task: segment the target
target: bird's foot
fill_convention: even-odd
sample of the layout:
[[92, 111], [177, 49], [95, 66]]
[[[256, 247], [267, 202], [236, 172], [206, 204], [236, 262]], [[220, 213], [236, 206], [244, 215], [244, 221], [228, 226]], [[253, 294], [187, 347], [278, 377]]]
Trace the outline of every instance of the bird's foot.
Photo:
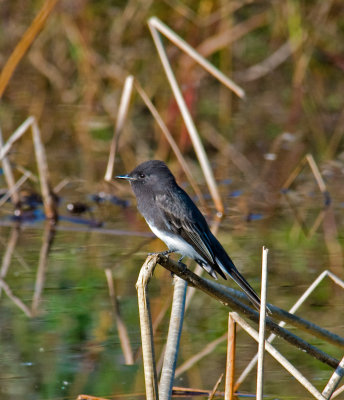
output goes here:
[[157, 255], [166, 256], [171, 253], [173, 253], [173, 251], [171, 250], [165, 250], [167, 251], [159, 252], [152, 252], [147, 254], [150, 255]]

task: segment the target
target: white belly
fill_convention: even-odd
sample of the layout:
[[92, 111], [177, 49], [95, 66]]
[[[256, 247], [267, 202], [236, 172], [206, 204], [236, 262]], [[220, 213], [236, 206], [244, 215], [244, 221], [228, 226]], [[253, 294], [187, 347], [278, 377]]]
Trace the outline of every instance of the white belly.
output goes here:
[[181, 254], [184, 258], [184, 256], [193, 259], [199, 259], [204, 260], [193, 248], [193, 247], [184, 240], [175, 235], [160, 231], [147, 222], [150, 228], [155, 235], [164, 242], [171, 251]]

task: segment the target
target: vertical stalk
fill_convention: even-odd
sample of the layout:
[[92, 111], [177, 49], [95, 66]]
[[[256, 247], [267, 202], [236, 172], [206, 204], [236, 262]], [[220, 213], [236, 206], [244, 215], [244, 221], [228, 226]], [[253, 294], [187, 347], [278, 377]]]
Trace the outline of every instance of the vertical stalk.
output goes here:
[[177, 360], [184, 315], [187, 284], [183, 279], [176, 276], [174, 278], [174, 292], [172, 306], [169, 329], [164, 359], [159, 388], [159, 392], [160, 400], [168, 400], [171, 398]]
[[138, 297], [139, 312], [141, 332], [142, 348], [144, 368], [146, 392], [146, 400], [159, 400], [155, 359], [153, 337], [153, 333], [151, 316], [149, 300], [147, 290], [148, 284], [157, 263], [157, 255], [154, 256], [148, 256], [140, 271], [136, 286]]
[[49, 173], [46, 155], [45, 149], [41, 139], [41, 135], [36, 120], [34, 120], [31, 127], [32, 129], [33, 141], [39, 175], [41, 190], [46, 218], [52, 220], [57, 220], [57, 214], [56, 203], [51, 191], [50, 186], [49, 177]]
[[[2, 161], [3, 170], [4, 174], [8, 187], [9, 191], [11, 194], [11, 200], [16, 210], [20, 207], [20, 199], [12, 169], [10, 162], [7, 157], [8, 156], [3, 156]], [[4, 144], [3, 141], [2, 131], [0, 128], [0, 152], [3, 151]]]
[[225, 389], [225, 400], [232, 400], [234, 393], [234, 383], [235, 361], [235, 357], [236, 335], [236, 323], [233, 319], [231, 313], [229, 313], [228, 322], [228, 331], [227, 354], [226, 370]]
[[194, 147], [198, 159], [204, 175], [216, 208], [218, 212], [222, 215], [224, 211], [224, 207], [221, 199], [215, 179], [211, 168], [210, 163], [191, 115], [187, 107], [186, 103], [171, 67], [165, 50], [158, 31], [157, 32], [155, 24], [157, 19], [151, 18], [149, 21], [149, 26], [153, 39], [161, 60], [164, 69], [178, 106]]
[[129, 107], [130, 100], [132, 92], [134, 78], [131, 74], [126, 78], [123, 90], [118, 111], [116, 124], [114, 133], [113, 138], [111, 144], [109, 158], [107, 167], [104, 179], [108, 182], [112, 179], [115, 160], [116, 152], [118, 145], [119, 136], [123, 128], [125, 122]]
[[264, 366], [265, 342], [265, 334], [266, 312], [266, 301], [267, 279], [267, 259], [268, 249], [263, 246], [262, 253], [262, 268], [261, 291], [261, 300], [260, 313], [259, 326], [258, 349], [258, 354], [257, 377], [257, 383], [256, 400], [263, 400], [263, 388]]

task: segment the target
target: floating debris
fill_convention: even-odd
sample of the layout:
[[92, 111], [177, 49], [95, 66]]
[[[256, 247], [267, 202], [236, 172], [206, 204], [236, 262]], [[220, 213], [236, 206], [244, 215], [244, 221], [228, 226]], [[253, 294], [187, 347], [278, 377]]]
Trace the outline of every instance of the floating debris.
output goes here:
[[85, 203], [79, 202], [71, 202], [66, 205], [66, 209], [72, 214], [80, 215], [86, 212], [91, 212], [91, 210], [90, 206]]

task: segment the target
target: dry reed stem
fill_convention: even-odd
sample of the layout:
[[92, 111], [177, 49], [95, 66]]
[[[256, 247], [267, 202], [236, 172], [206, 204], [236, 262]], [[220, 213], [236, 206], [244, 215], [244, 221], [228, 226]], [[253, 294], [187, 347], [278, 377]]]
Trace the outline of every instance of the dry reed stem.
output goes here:
[[120, 341], [121, 348], [123, 353], [126, 365], [134, 365], [134, 358], [127, 329], [125, 324], [120, 313], [118, 302], [116, 297], [115, 290], [112, 273], [112, 270], [108, 268], [105, 269], [105, 274], [108, 286], [111, 303]]
[[[237, 299], [247, 297], [238, 291], [215, 283], [198, 276], [181, 264], [174, 261], [165, 256], [158, 255], [158, 263], [175, 274], [186, 280], [190, 286], [194, 286], [227, 306], [244, 314], [254, 322], [258, 322], [258, 313]], [[285, 329], [280, 327], [268, 317], [266, 323], [267, 330], [276, 334], [296, 347], [333, 368], [337, 367], [339, 362], [338, 360], [322, 351]], [[301, 322], [308, 327], [308, 332], [314, 334], [319, 335], [319, 330], [327, 333], [328, 337], [338, 342], [339, 346], [344, 340], [344, 339], [325, 330], [316, 326], [308, 321], [298, 318], [275, 306], [269, 305], [273, 316], [279, 318], [292, 318], [300, 323]]]
[[151, 17], [148, 22], [148, 24], [151, 30], [153, 29], [158, 31], [166, 37], [173, 43], [197, 62], [201, 66], [212, 75], [236, 94], [238, 97], [243, 98], [245, 97], [245, 93], [243, 89], [229, 78], [225, 75], [212, 64], [203, 57], [191, 46], [178, 35], [171, 29], [156, 17]]
[[326, 399], [330, 399], [332, 395], [337, 387], [340, 381], [344, 376], [344, 357], [343, 357], [340, 363], [329, 380], [327, 384], [322, 393], [322, 394]]
[[[289, 313], [294, 314], [320, 283], [328, 275], [335, 283], [344, 288], [344, 281], [341, 280], [335, 275], [331, 272], [326, 270], [319, 275], [289, 310]], [[254, 367], [256, 365], [258, 357], [258, 352], [252, 359], [236, 381], [235, 386], [236, 391]], [[267, 340], [271, 344], [276, 337], [276, 334], [271, 334]], [[281, 321], [279, 324], [280, 328], [286, 325], [286, 321]]]
[[331, 398], [332, 399], [336, 398], [338, 395], [344, 392], [344, 385], [341, 386], [341, 387], [336, 390], [333, 394]]
[[30, 171], [22, 166], [17, 164], [15, 166], [16, 170], [17, 170], [23, 174], [23, 175], [27, 175], [29, 179], [36, 183], [40, 182], [39, 181], [38, 177]]
[[195, 193], [199, 200], [202, 207], [208, 210], [208, 208], [203, 195], [193, 176], [183, 155], [174, 139], [160, 115], [148, 96], [139, 83], [135, 79], [135, 87], [140, 96], [152, 115], [162, 131], [177, 159], [184, 171]]
[[57, 220], [57, 206], [51, 189], [50, 188], [48, 165], [44, 146], [42, 142], [39, 128], [35, 118], [31, 116], [24, 121], [9, 138], [6, 143], [1, 149], [0, 160], [2, 160], [10, 150], [13, 144], [31, 127], [34, 148], [37, 166], [39, 174], [39, 178], [45, 213], [47, 219], [53, 220]]
[[[196, 363], [201, 359], [211, 353], [215, 348], [219, 344], [223, 342], [227, 337], [227, 333], [219, 338], [210, 343], [201, 351], [186, 361], [181, 365], [177, 368], [175, 376], [177, 377], [189, 369]], [[344, 282], [337, 277], [332, 273], [330, 271], [326, 270], [318, 277], [304, 293], [289, 311], [289, 313], [295, 313], [298, 308], [299, 308], [325, 276], [329, 276], [335, 283], [344, 288]], [[236, 392], [241, 384], [252, 370], [256, 364], [258, 357], [258, 352], [252, 359], [235, 383], [234, 388], [234, 392]], [[271, 334], [267, 340], [270, 344], [276, 337], [276, 334]], [[282, 327], [286, 325], [286, 322], [282, 321], [278, 325]], [[322, 337], [322, 339], [327, 340], [327, 337]], [[338, 341], [334, 344], [338, 345]]]
[[159, 400], [157, 376], [156, 372], [154, 348], [153, 337], [153, 333], [150, 307], [147, 289], [149, 281], [153, 273], [159, 256], [155, 255], [153, 256], [148, 256], [140, 271], [136, 286], [138, 295], [138, 299], [140, 322], [141, 331], [142, 349], [144, 367], [146, 394], [146, 400]]
[[312, 154], [307, 154], [306, 157], [306, 159], [309, 164], [313, 174], [321, 192], [323, 193], [327, 192], [327, 188], [325, 183], [323, 179], [319, 169], [316, 163]]
[[118, 146], [119, 137], [124, 125], [128, 111], [133, 87], [134, 77], [130, 74], [125, 80], [121, 98], [118, 110], [116, 124], [113, 137], [111, 144], [109, 156], [108, 163], [104, 179], [108, 182], [112, 181], [113, 176], [114, 166], [115, 161], [116, 153]]
[[46, 218], [53, 220], [57, 220], [57, 209], [55, 200], [50, 187], [49, 173], [46, 155], [45, 149], [41, 139], [41, 134], [37, 123], [35, 118], [31, 126], [36, 159], [39, 175], [40, 184], [44, 207], [45, 213]]
[[222, 382], [223, 376], [224, 374], [222, 373], [215, 384], [210, 394], [209, 395], [208, 400], [212, 400], [214, 397], [221, 382]]
[[168, 400], [171, 398], [176, 366], [183, 323], [185, 306], [185, 301], [187, 285], [186, 281], [176, 276], [174, 278], [174, 292], [170, 320], [169, 328], [164, 359], [159, 387], [159, 398], [162, 400]]
[[266, 312], [267, 283], [267, 261], [268, 249], [263, 246], [262, 251], [262, 267], [261, 290], [261, 300], [260, 311], [259, 326], [258, 349], [257, 377], [257, 381], [256, 400], [263, 400], [263, 389], [264, 367], [265, 339]]
[[306, 163], [306, 158], [304, 157], [298, 164], [290, 174], [289, 176], [282, 186], [282, 189], [288, 189], [299, 174], [303, 168]]
[[[297, 370], [284, 356], [273, 347], [270, 343], [266, 342], [265, 347], [266, 351], [270, 354], [297, 380], [318, 400], [324, 400], [324, 398], [318, 390]], [[233, 319], [255, 340], [258, 342], [259, 338], [258, 332], [253, 329], [248, 323], [235, 312], [233, 312], [232, 315]]]
[[[253, 30], [260, 27], [267, 22], [267, 12], [265, 11], [257, 15], [254, 15], [246, 20], [242, 22], [236, 24], [218, 32], [211, 36], [206, 38], [201, 44], [196, 47], [195, 51], [203, 57], [207, 57], [220, 50], [226, 48], [239, 39]], [[188, 69], [192, 66], [194, 59], [189, 58], [188, 53], [182, 57], [180, 62], [183, 68], [184, 69]]]
[[[217, 186], [209, 161], [197, 130], [190, 113], [187, 107], [184, 99], [171, 67], [158, 31], [156, 29], [164, 27], [157, 18], [151, 18], [148, 24], [156, 47], [162, 64], [169, 82], [180, 111], [194, 147], [197, 157], [199, 161], [217, 211], [222, 215], [224, 211], [223, 203], [219, 194]], [[166, 29], [162, 29], [162, 33], [166, 34]], [[167, 32], [171, 31], [166, 27], [168, 31]]]
[[320, 171], [316, 163], [312, 154], [308, 153], [300, 162], [292, 172], [286, 181], [282, 186], [282, 188], [287, 189], [288, 189], [299, 174], [307, 162], [308, 163], [316, 181], [320, 190], [323, 194], [327, 194], [328, 192], [326, 185], [323, 179]]
[[12, 146], [28, 129], [33, 124], [35, 120], [33, 116], [30, 116], [17, 128], [9, 138], [1, 149], [0, 152], [0, 161], [3, 159], [10, 150]]
[[8, 59], [0, 74], [0, 98], [1, 98], [18, 64], [25, 54], [29, 47], [33, 42], [40, 31], [43, 27], [46, 20], [52, 11], [57, 1], [58, 0], [45, 0], [42, 7], [37, 15], [18, 43]]
[[226, 371], [225, 386], [225, 397], [224, 395], [225, 400], [232, 400], [234, 395], [234, 384], [235, 362], [236, 335], [236, 323], [231, 316], [231, 313], [229, 313], [228, 320], [228, 326], [227, 349]]
[[[3, 173], [4, 173], [5, 179], [9, 189], [8, 194], [8, 196], [5, 196], [6, 198], [2, 200], [0, 205], [4, 204], [8, 197], [11, 197], [12, 201], [13, 204], [15, 208], [19, 208], [20, 206], [20, 198], [17, 188], [18, 190], [15, 180], [10, 162], [6, 156], [5, 155], [2, 159]], [[0, 130], [0, 150], [2, 150], [4, 145], [3, 142], [3, 137], [1, 127]]]
[[[272, 310], [272, 314], [274, 318], [280, 321], [284, 321], [297, 328], [320, 339], [328, 342], [341, 348], [344, 348], [344, 338], [325, 329], [320, 327], [313, 323], [298, 316], [292, 314], [278, 307], [269, 304], [269, 308]], [[222, 285], [216, 282], [204, 280], [209, 284], [213, 290], [218, 291], [222, 294], [224, 292], [226, 296], [231, 296], [246, 304], [250, 304], [250, 303], [246, 295], [240, 291], [231, 288], [227, 286]], [[165, 267], [169, 269], [168, 265]], [[249, 311], [252, 311], [251, 307]]]
[[[0, 207], [6, 203], [9, 198], [11, 198], [13, 193], [17, 193], [18, 195], [18, 189], [28, 180], [29, 176], [30, 175], [25, 173], [15, 184], [14, 186], [9, 189], [5, 195], [1, 198], [0, 203]], [[13, 202], [15, 206], [16, 204], [20, 205], [20, 199], [19, 202]], [[2, 160], [4, 161], [6, 158], [6, 157]], [[11, 186], [9, 185], [8, 185], [9, 187]], [[15, 208], [17, 208], [16, 205]]]

